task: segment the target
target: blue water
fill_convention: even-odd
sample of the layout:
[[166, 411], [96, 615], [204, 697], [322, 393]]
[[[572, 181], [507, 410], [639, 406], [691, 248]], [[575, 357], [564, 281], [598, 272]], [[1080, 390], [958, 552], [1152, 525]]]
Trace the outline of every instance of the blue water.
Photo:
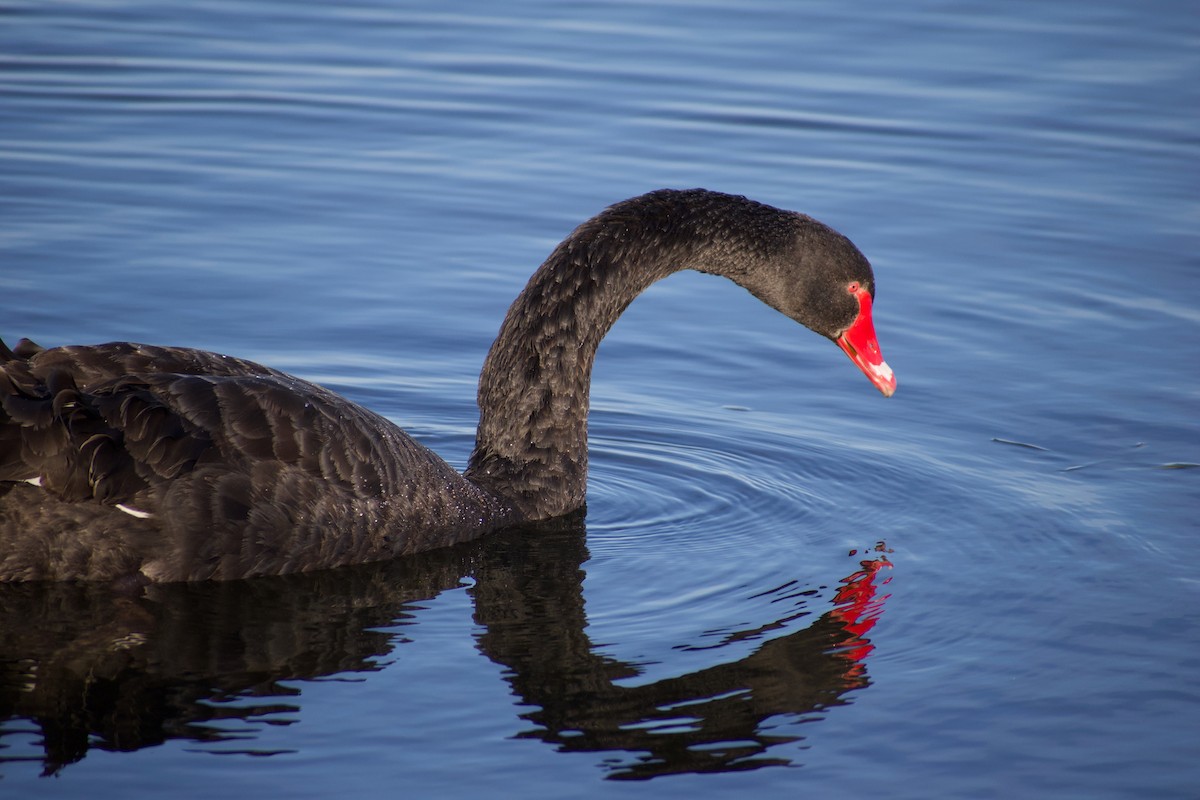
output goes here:
[[476, 372], [509, 302], [559, 238], [605, 205], [659, 186], [708, 186], [810, 213], [851, 236], [877, 268], [876, 328], [900, 390], [885, 401], [837, 350], [721, 280], [685, 272], [651, 288], [602, 344], [593, 384], [591, 489], [586, 524], [539, 536], [503, 537], [390, 565], [245, 586], [160, 588], [138, 599], [64, 586], [0, 591], [0, 794], [37, 797], [222, 796], [610, 797], [1195, 797], [1200, 783], [1200, 588], [1191, 551], [1200, 530], [1200, 203], [1200, 18], [1189, 3], [688, 2], [548, 3], [45, 2], [0, 5], [0, 336], [57, 344], [125, 339], [203, 347], [266, 362], [328, 385], [394, 419], [460, 467], [472, 446]]

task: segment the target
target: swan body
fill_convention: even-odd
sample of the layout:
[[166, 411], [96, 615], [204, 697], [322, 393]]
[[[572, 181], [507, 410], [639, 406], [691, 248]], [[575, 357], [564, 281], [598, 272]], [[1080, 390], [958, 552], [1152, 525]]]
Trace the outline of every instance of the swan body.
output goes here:
[[462, 474], [383, 417], [312, 383], [250, 361], [191, 349], [122, 343], [44, 349], [24, 339], [11, 349], [0, 342], [0, 580], [70, 580], [195, 581], [290, 573], [375, 561], [464, 541], [504, 527], [558, 517], [583, 509], [587, 474], [587, 416], [592, 362], [600, 341], [628, 304], [650, 284], [683, 267], [726, 276], [775, 308], [837, 343], [886, 396], [894, 391], [895, 379], [879, 352], [870, 311], [875, 281], [869, 263], [848, 239], [809, 217], [729, 195], [703, 190], [661, 190], [616, 204], [578, 227], [551, 253], [510, 308], [482, 369], [478, 394], [480, 421], [474, 450]]

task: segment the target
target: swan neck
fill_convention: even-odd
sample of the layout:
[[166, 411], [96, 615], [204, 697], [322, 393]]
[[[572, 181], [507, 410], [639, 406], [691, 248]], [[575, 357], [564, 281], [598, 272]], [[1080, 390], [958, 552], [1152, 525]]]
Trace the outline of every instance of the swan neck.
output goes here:
[[548, 519], [584, 507], [587, 473], [587, 426], [591, 373], [597, 348], [620, 314], [649, 285], [683, 266], [664, 252], [657, 252], [619, 225], [584, 224], [555, 249], [534, 275], [510, 309], [484, 363], [479, 388], [480, 424], [466, 477], [509, 502], [527, 519]]
[[465, 475], [473, 482], [514, 506], [520, 517], [540, 520], [568, 513], [584, 506], [587, 472], [587, 425], [591, 371], [598, 344], [627, 306], [652, 283], [684, 267], [724, 275], [745, 286], [747, 242], [723, 221], [733, 213], [743, 219], [764, 207], [741, 198], [698, 191], [663, 191], [618, 204], [581, 225], [550, 254], [509, 309], [482, 369], [478, 395], [480, 418], [475, 447]]

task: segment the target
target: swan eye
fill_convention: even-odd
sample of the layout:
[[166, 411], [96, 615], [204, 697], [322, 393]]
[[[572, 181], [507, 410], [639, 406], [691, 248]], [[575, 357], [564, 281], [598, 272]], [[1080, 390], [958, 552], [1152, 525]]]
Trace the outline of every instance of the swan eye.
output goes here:
[[848, 293], [852, 294], [857, 294], [860, 290], [861, 287], [859, 281], [852, 281], [847, 287]]

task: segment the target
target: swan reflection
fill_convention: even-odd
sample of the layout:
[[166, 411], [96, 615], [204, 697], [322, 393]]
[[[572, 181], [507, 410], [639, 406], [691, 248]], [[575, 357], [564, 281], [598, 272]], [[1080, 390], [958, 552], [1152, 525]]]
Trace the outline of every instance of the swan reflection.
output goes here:
[[779, 726], [780, 717], [809, 718], [849, 701], [848, 692], [869, 686], [866, 665], [872, 646], [866, 636], [882, 610], [888, 561], [881, 545], [843, 579], [829, 607], [809, 626], [787, 633], [819, 598], [812, 592], [794, 591], [781, 621], [726, 636], [714, 649], [746, 639], [763, 639], [750, 655], [681, 675], [638, 685], [638, 667], [599, 653], [588, 637], [582, 589], [587, 552], [583, 525], [579, 523], [534, 532], [518, 531], [389, 563], [297, 576], [237, 582], [150, 586], [134, 597], [91, 585], [0, 585], [0, 776], [5, 762], [31, 758], [4, 753], [10, 736], [33, 733], [39, 739], [45, 774], [53, 774], [85, 757], [89, 749], [132, 751], [174, 739], [227, 744], [221, 751], [268, 755], [276, 751], [254, 746], [262, 723], [288, 724], [304, 717], [304, 682], [381, 671], [387, 659], [402, 658], [406, 626], [415, 624], [412, 605], [471, 580], [479, 652], [505, 668], [504, 678], [525, 708], [512, 736], [544, 741], [561, 751], [594, 753], [609, 778], [636, 779], [676, 773], [733, 771], [790, 762], [777, 745], [800, 740], [796, 726]]

